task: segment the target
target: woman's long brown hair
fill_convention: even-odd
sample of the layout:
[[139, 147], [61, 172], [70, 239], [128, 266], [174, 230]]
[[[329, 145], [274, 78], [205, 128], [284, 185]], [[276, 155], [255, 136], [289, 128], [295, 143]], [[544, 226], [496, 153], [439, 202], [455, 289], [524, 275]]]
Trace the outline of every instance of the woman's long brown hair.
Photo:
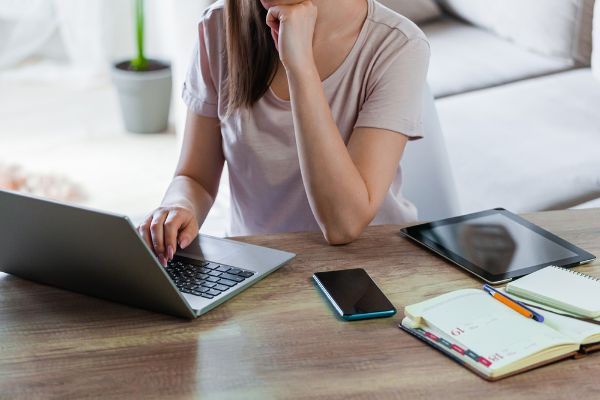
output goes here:
[[271, 83], [275, 74], [278, 63], [278, 55], [270, 33], [270, 29], [265, 22], [267, 12], [258, 0], [226, 0], [224, 18], [225, 17], [228, 84], [227, 115], [239, 108], [249, 108], [264, 95]]

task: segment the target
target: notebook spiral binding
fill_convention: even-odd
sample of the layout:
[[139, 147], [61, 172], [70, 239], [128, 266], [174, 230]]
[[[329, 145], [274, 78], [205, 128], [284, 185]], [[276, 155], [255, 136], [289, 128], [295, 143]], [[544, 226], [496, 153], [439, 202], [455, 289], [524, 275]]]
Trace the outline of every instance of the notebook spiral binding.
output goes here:
[[569, 269], [556, 266], [552, 265], [551, 267], [556, 268], [554, 269], [562, 270], [575, 275], [600, 283], [600, 278], [593, 277], [589, 275], [576, 271]]

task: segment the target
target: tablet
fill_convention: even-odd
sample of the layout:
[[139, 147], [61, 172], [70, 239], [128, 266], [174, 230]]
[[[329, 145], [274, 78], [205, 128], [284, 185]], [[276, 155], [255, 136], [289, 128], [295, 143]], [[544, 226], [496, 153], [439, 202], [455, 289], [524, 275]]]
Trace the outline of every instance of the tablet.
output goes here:
[[570, 267], [593, 261], [595, 256], [534, 224], [502, 208], [498, 208], [401, 229], [401, 233], [489, 283], [496, 284], [504, 283], [550, 265], [562, 267]]

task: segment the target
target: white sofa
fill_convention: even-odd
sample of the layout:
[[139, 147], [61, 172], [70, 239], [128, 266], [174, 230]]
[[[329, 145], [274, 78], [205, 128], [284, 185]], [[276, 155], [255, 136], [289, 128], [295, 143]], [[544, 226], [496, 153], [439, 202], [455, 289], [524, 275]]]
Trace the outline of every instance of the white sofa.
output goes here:
[[[431, 0], [381, 0], [399, 11], [412, 12], [416, 2], [427, 3], [428, 15], [414, 14], [420, 18], [417, 22], [429, 37], [432, 50], [429, 83], [437, 99], [436, 103], [445, 137], [462, 213], [501, 206], [516, 212], [522, 212], [573, 207], [582, 204], [600, 206], [600, 72], [595, 80], [589, 63], [592, 50], [592, 19], [594, 0], [440, 0], [437, 11], [431, 11]], [[600, 25], [600, 4], [596, 11], [596, 24]], [[600, 58], [600, 48], [594, 56]]]

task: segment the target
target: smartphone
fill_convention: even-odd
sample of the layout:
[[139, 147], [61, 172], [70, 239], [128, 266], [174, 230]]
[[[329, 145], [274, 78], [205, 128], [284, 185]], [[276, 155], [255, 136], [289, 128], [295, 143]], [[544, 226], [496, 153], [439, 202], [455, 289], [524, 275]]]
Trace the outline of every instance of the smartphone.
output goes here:
[[393, 316], [396, 312], [395, 308], [369, 276], [363, 268], [353, 269], [313, 273], [313, 279], [319, 288], [335, 309], [339, 314], [342, 319], [349, 321]]

